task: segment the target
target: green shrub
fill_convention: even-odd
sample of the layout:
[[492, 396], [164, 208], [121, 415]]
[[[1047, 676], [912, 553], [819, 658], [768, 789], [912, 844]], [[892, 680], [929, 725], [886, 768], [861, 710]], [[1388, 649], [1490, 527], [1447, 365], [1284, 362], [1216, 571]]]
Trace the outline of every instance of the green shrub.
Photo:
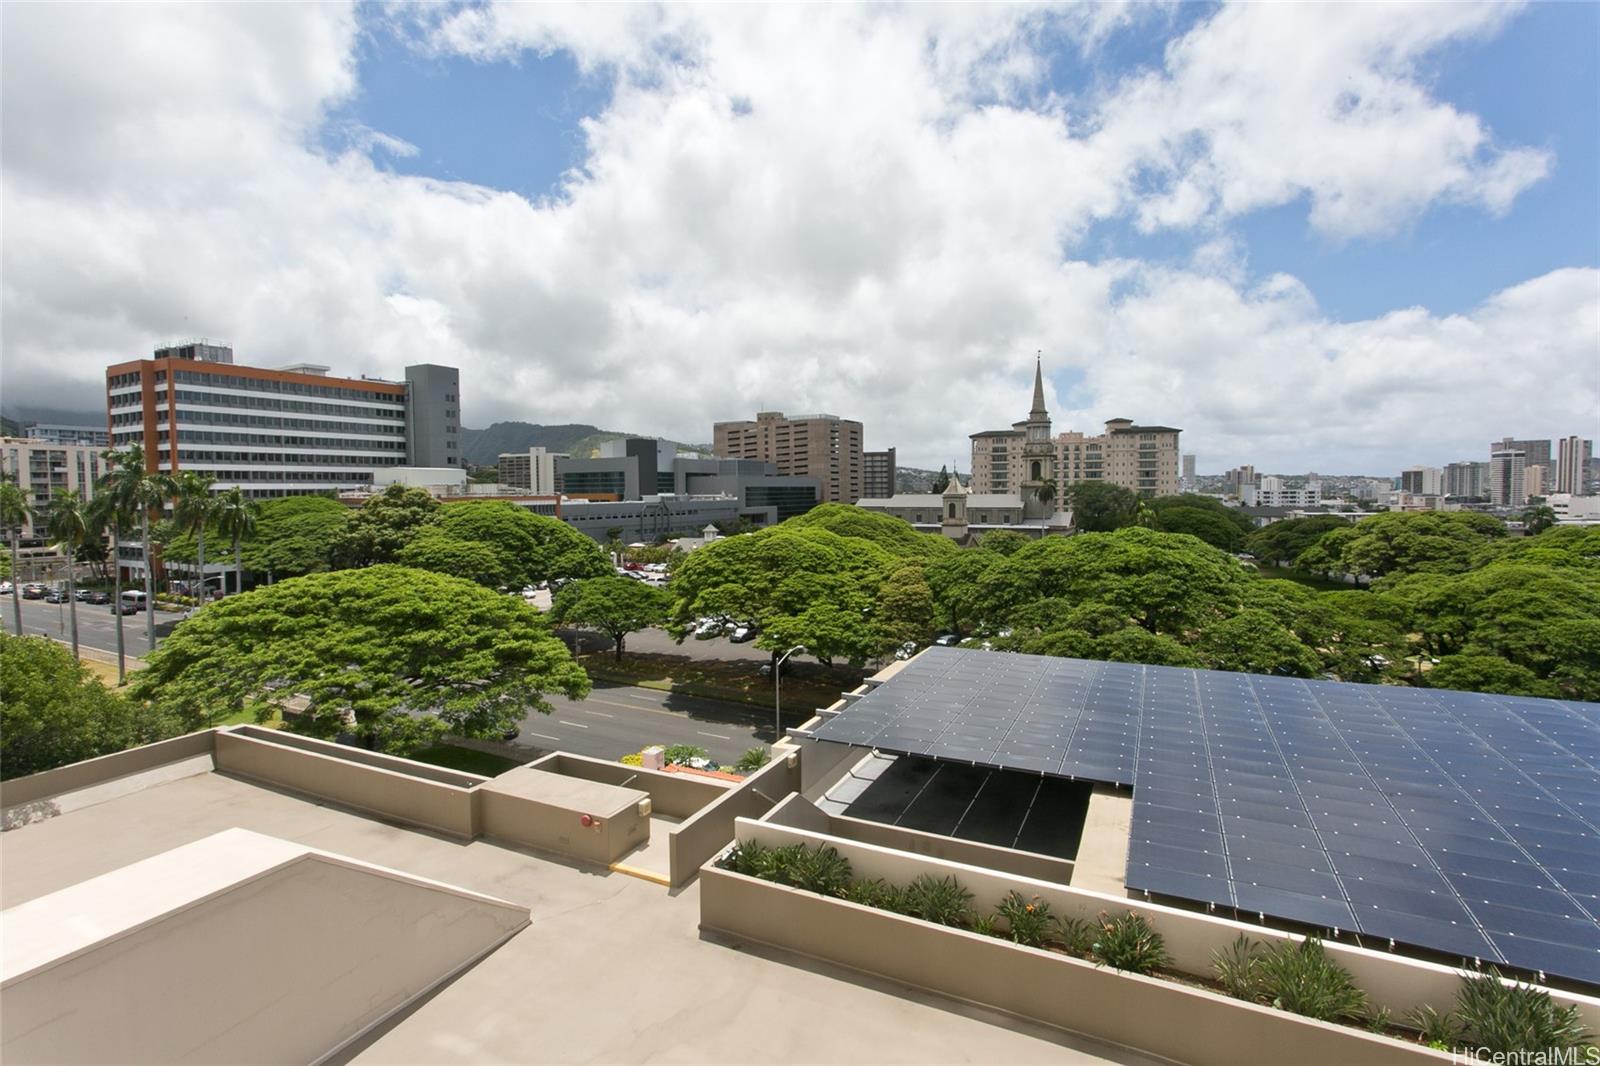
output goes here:
[[1026, 899], [1013, 889], [998, 906], [996, 913], [1005, 926], [1006, 933], [1013, 942], [1041, 948], [1048, 938], [1054, 922], [1050, 912], [1049, 904], [1036, 896]]
[[683, 765], [696, 758], [709, 759], [709, 753], [705, 748], [693, 745], [683, 744], [673, 744], [663, 749], [663, 761], [668, 764]]
[[907, 913], [905, 890], [875, 878], [870, 880], [854, 882], [847, 886], [842, 894], [842, 898], [863, 905], [897, 913]]
[[1241, 933], [1226, 951], [1214, 950], [1211, 955], [1214, 973], [1226, 992], [1233, 997], [1248, 1000], [1256, 1000], [1258, 993], [1260, 948]]
[[1095, 957], [1116, 969], [1139, 974], [1149, 974], [1172, 963], [1164, 945], [1163, 937], [1142, 914], [1128, 912], [1109, 920], [1103, 913], [1100, 917], [1100, 931], [1091, 949]]
[[1391, 1012], [1388, 1007], [1382, 1007], [1370, 1016], [1367, 1023], [1367, 1027], [1371, 1032], [1382, 1034], [1388, 1030], [1392, 1022]]
[[952, 876], [936, 877], [922, 873], [904, 891], [906, 913], [936, 924], [951, 926], [965, 925], [971, 913], [973, 894]]
[[1090, 954], [1095, 937], [1096, 927], [1089, 922], [1075, 917], [1066, 917], [1057, 919], [1057, 938], [1068, 953], [1082, 957]]
[[761, 871], [765, 866], [767, 853], [771, 850], [756, 840], [736, 843], [720, 863], [721, 867], [750, 876], [759, 876]]
[[824, 896], [842, 896], [850, 885], [850, 862], [829, 843], [817, 848], [809, 848], [804, 845], [794, 845], [799, 851], [788, 856], [789, 848], [779, 848], [779, 852], [786, 853], [787, 864], [785, 884]]
[[1412, 1027], [1419, 1031], [1421, 1041], [1428, 1046], [1440, 1049], [1448, 1049], [1458, 1045], [1460, 1041], [1460, 1030], [1452, 1014], [1448, 1011], [1442, 1014], [1430, 1005], [1424, 1005], [1408, 1015], [1408, 1021]]
[[753, 747], [744, 752], [738, 760], [733, 764], [732, 769], [735, 773], [750, 773], [767, 764], [771, 759], [771, 753], [762, 747]]
[[1465, 975], [1457, 994], [1457, 1013], [1467, 1045], [1503, 1053], [1582, 1047], [1591, 1036], [1583, 1027], [1577, 1005], [1561, 1007], [1554, 1003], [1548, 992], [1524, 983], [1506, 984], [1498, 971], [1492, 966], [1483, 973]]
[[1002, 937], [1006, 935], [997, 928], [996, 915], [977, 915], [972, 919], [971, 928], [973, 932], [992, 937]]
[[1299, 942], [1283, 941], [1266, 946], [1257, 963], [1259, 997], [1275, 1007], [1324, 1021], [1362, 1021], [1367, 1015], [1366, 996], [1346, 970], [1328, 956], [1321, 939], [1308, 937]]

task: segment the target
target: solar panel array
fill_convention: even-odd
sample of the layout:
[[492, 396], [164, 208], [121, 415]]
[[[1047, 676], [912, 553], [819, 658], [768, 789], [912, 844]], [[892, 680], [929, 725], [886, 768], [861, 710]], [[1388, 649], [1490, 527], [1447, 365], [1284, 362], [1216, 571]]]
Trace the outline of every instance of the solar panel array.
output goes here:
[[817, 738], [898, 753], [1133, 786], [1133, 813], [1127, 883], [1133, 888], [1386, 939], [1454, 955], [1600, 984], [1600, 704], [991, 653], [935, 647], [816, 730]]

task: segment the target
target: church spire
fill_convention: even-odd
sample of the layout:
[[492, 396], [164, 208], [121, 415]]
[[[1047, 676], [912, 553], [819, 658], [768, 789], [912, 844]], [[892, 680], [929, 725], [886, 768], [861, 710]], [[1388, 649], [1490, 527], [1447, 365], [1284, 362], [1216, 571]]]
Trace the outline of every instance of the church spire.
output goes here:
[[1036, 354], [1036, 369], [1032, 409], [1030, 413], [1030, 420], [1048, 420], [1048, 411], [1046, 410], [1042, 380], [1042, 351]]

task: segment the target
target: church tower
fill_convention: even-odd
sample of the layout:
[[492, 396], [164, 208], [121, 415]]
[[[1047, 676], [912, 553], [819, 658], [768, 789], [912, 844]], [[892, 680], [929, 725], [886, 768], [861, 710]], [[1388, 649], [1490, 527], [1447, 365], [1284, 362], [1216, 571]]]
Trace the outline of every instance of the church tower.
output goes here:
[[1032, 408], [1025, 424], [1025, 439], [1023, 447], [1023, 478], [1021, 488], [1024, 518], [1044, 518], [1055, 514], [1055, 496], [1047, 502], [1040, 497], [1047, 481], [1059, 493], [1059, 486], [1055, 486], [1055, 448], [1051, 436], [1051, 422], [1045, 403], [1042, 379], [1042, 355], [1037, 356]]
[[961, 483], [958, 473], [952, 472], [949, 482], [942, 495], [943, 512], [941, 522], [941, 531], [943, 535], [959, 542], [964, 541], [968, 533], [968, 489]]

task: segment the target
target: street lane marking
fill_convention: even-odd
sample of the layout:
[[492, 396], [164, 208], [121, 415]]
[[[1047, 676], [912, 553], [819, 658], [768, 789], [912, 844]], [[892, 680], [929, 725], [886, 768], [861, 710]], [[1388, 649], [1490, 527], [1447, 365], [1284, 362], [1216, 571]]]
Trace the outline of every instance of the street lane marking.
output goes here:
[[564, 720], [557, 720], [559, 724], [567, 725], [568, 726], [587, 729], [589, 726], [581, 723], [571, 722]]
[[704, 731], [697, 731], [698, 735], [702, 735], [719, 739], [729, 740], [733, 739], [731, 736], [727, 735], [712, 733]]
[[601, 712], [584, 709], [584, 713], [607, 718], [613, 718], [616, 716], [605, 712]]
[[562, 738], [545, 734], [530, 731], [527, 735], [560, 742]]

